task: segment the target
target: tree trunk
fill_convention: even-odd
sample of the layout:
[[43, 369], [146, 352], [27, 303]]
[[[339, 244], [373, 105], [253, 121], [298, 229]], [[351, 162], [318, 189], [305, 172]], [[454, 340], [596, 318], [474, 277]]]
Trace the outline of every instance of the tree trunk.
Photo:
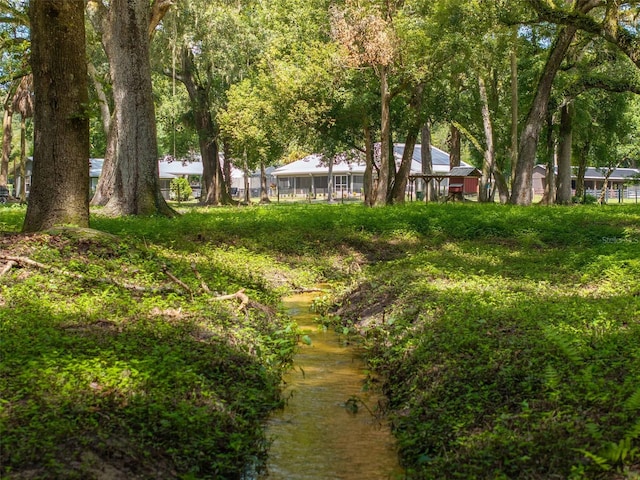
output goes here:
[[400, 166], [395, 176], [392, 194], [394, 203], [405, 203], [406, 187], [408, 182], [408, 178], [410, 174], [414, 151], [420, 129], [418, 125], [414, 126], [411, 126], [407, 134], [402, 158]]
[[539, 81], [535, 97], [520, 137], [517, 166], [514, 175], [513, 189], [510, 202], [519, 205], [530, 205], [532, 201], [532, 177], [539, 137], [546, 114], [553, 83], [558, 70], [576, 33], [576, 28], [570, 26], [561, 30], [552, 48], [541, 77]]
[[88, 72], [97, 95], [100, 108], [102, 124], [105, 135], [108, 139], [112, 115], [110, 109], [109, 102], [102, 83], [98, 77], [98, 73], [92, 62], [88, 62]]
[[209, 93], [205, 87], [197, 83], [195, 67], [191, 50], [187, 48], [182, 48], [182, 71], [176, 78], [184, 84], [189, 96], [194, 117], [196, 130], [198, 134], [199, 144], [203, 167], [202, 183], [206, 194], [201, 196], [200, 204], [205, 205], [211, 205], [228, 204], [232, 202], [219, 159], [218, 135], [216, 126], [211, 115]]
[[244, 196], [244, 203], [248, 205], [250, 202], [250, 174], [248, 164], [248, 159], [246, 149], [243, 155], [243, 164]]
[[[512, 47], [510, 55], [511, 90], [511, 146], [510, 150], [511, 162], [511, 170], [514, 174], [517, 168], [518, 154], [518, 96], [519, 98], [518, 83], [517, 52], [518, 32], [518, 26], [512, 26]], [[502, 197], [504, 193], [497, 184], [502, 203]], [[508, 187], [506, 194], [508, 198]]]
[[[421, 131], [421, 170], [422, 174], [429, 175], [433, 173], [433, 165], [431, 147], [431, 123], [428, 121], [423, 124]], [[424, 198], [425, 202], [433, 201], [437, 201], [437, 193], [433, 179], [424, 181]]]
[[379, 69], [381, 102], [381, 136], [380, 159], [380, 167], [378, 175], [378, 180], [375, 205], [387, 205], [390, 191], [390, 167], [389, 163], [391, 158], [391, 132], [390, 103], [391, 97], [388, 84], [388, 74], [386, 66], [380, 66]]
[[613, 172], [619, 165], [614, 166], [609, 166], [606, 173], [604, 178], [603, 183], [598, 201], [599, 204], [604, 205], [607, 201], [608, 196], [607, 194], [608, 190], [608, 186], [610, 177]]
[[564, 105], [561, 110], [561, 117], [559, 135], [558, 164], [558, 169], [556, 191], [556, 203], [562, 205], [567, 205], [571, 204], [572, 196], [571, 182], [572, 134], [572, 129], [574, 109], [572, 103]]
[[29, 9], [31, 28], [31, 62], [34, 80], [35, 105], [33, 170], [30, 196], [23, 228], [25, 232], [40, 231], [59, 224], [68, 224], [84, 227], [89, 226], [89, 122], [85, 108], [88, 103], [87, 74], [85, 51], [84, 3], [73, 0], [32, 0]]
[[[407, 113], [412, 119], [409, 125], [405, 141], [405, 146], [400, 166], [395, 175], [392, 194], [392, 201], [398, 203], [405, 203], [406, 189], [412, 165], [414, 149], [421, 130], [422, 122], [419, 120], [422, 115], [423, 96], [425, 84], [421, 83], [415, 86], [408, 106]], [[390, 147], [393, 152], [393, 144]]]
[[266, 204], [271, 203], [269, 196], [269, 192], [267, 182], [267, 178], [265, 165], [264, 161], [260, 161], [260, 181], [261, 189], [260, 196], [260, 204]]
[[27, 198], [26, 191], [26, 164], [27, 160], [26, 149], [26, 119], [21, 114], [20, 133], [20, 172], [21, 178], [25, 181], [21, 182], [19, 196], [21, 202], [26, 202]]
[[556, 145], [553, 128], [553, 116], [552, 112], [548, 110], [547, 113], [547, 136], [546, 151], [545, 174], [545, 181], [543, 197], [540, 204], [547, 205], [551, 205], [555, 203], [556, 180], [556, 171], [555, 167], [556, 163]]
[[590, 142], [586, 142], [580, 150], [578, 158], [578, 169], [576, 179], [576, 189], [575, 194], [579, 201], [583, 201], [582, 200], [585, 194], [585, 189], [584, 180], [588, 163], [588, 155], [590, 148]]
[[231, 203], [233, 203], [231, 192], [232, 182], [232, 165], [231, 158], [232, 156], [229, 150], [227, 142], [223, 142], [223, 156], [224, 160], [222, 172], [223, 172], [223, 177], [226, 193], [225, 195], [229, 198]]
[[506, 204], [509, 200], [509, 188], [508, 183], [504, 174], [501, 169], [497, 165], [494, 175], [495, 182], [499, 197], [500, 204]]
[[327, 203], [333, 203], [333, 163], [335, 160], [332, 154], [327, 160], [327, 166], [329, 170], [327, 172]]
[[[8, 183], [8, 173], [12, 142], [12, 122], [13, 110], [10, 102], [8, 101], [4, 111], [3, 122], [2, 155], [0, 163], [0, 186], [6, 187]], [[14, 179], [14, 188], [15, 190], [15, 181]], [[15, 171], [14, 173], [14, 177], [15, 179]]]
[[364, 197], [364, 203], [368, 206], [373, 206], [375, 203], [376, 193], [374, 190], [373, 178], [374, 162], [374, 144], [370, 128], [367, 121], [364, 128], [365, 152], [365, 169], [363, 181]]
[[449, 142], [450, 168], [458, 167], [461, 163], [461, 134], [458, 128], [452, 123], [450, 126]]
[[479, 90], [482, 106], [481, 110], [485, 137], [484, 159], [482, 169], [482, 176], [480, 180], [479, 197], [479, 202], [488, 202], [492, 200], [491, 187], [491, 181], [495, 168], [495, 152], [493, 127], [486, 88], [483, 77], [479, 76], [478, 79]]
[[105, 43], [110, 63], [115, 109], [116, 145], [115, 151], [114, 186], [112, 194], [105, 207], [106, 213], [114, 215], [145, 215], [160, 214], [172, 216], [174, 212], [169, 208], [160, 192], [159, 181], [154, 103], [152, 93], [148, 31], [150, 20], [150, 3], [146, 0], [111, 0], [107, 24], [108, 35]]
[[102, 168], [94, 194], [91, 200], [90, 204], [94, 206], [105, 206], [112, 196], [115, 183], [116, 171], [116, 154], [118, 135], [117, 118], [113, 115], [109, 123], [109, 129], [107, 135], [107, 145]]

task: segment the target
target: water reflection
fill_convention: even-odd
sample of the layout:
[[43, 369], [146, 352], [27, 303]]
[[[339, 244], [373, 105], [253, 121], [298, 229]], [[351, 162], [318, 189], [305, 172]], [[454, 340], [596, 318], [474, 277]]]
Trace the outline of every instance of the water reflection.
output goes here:
[[285, 299], [285, 305], [311, 340], [311, 345], [302, 345], [294, 361], [294, 368], [285, 378], [287, 387], [284, 393], [290, 397], [286, 408], [272, 417], [268, 427], [268, 436], [273, 442], [270, 448], [267, 479], [272, 480], [329, 480], [334, 479], [349, 480], [404, 479], [398, 464], [393, 439], [388, 428], [368, 412], [362, 403], [358, 402], [358, 413], [353, 413], [349, 399], [358, 398], [373, 411], [380, 397], [376, 394], [363, 392], [364, 366], [355, 349], [343, 345], [339, 336], [333, 331], [321, 332], [313, 321], [314, 315], [309, 312], [311, 295], [299, 295]]

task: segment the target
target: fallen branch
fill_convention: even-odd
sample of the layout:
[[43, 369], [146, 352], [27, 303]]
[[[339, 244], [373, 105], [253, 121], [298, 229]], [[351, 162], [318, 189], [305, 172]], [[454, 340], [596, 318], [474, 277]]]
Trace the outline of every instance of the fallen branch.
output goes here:
[[11, 260], [3, 267], [3, 268], [0, 272], [0, 277], [5, 275], [6, 274], [15, 266], [17, 266], [17, 264], [15, 261]]
[[166, 265], [162, 265], [162, 270], [168, 278], [181, 287], [189, 293], [193, 300], [193, 293], [189, 286], [187, 285], [179, 279], [169, 271]]
[[27, 257], [19, 257], [0, 254], [0, 260], [4, 260], [8, 262], [14, 262], [12, 266], [26, 266], [35, 268], [77, 279], [83, 281], [111, 284], [129, 290], [140, 292], [146, 292], [155, 293], [172, 292], [176, 290], [166, 287], [156, 287], [150, 288], [125, 282], [121, 282], [110, 278], [93, 278], [74, 272], [66, 270], [58, 269], [52, 266], [35, 261]]
[[241, 310], [245, 309], [248, 304], [249, 304], [250, 300], [248, 296], [244, 293], [245, 289], [240, 289], [239, 291], [233, 294], [217, 296], [211, 299], [215, 301], [220, 301], [237, 299], [241, 299], [241, 304], [239, 308]]

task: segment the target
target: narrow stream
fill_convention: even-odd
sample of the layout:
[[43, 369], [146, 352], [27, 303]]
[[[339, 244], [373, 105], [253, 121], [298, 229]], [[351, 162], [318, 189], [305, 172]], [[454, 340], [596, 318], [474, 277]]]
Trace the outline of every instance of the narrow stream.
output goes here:
[[[289, 399], [284, 410], [275, 414], [269, 422], [267, 434], [272, 441], [269, 456], [267, 480], [376, 480], [404, 478], [394, 447], [394, 440], [386, 424], [382, 424], [367, 409], [374, 410], [381, 395], [362, 391], [365, 366], [356, 349], [344, 345], [339, 335], [332, 331], [322, 331], [314, 321], [315, 315], [309, 312], [313, 297], [310, 293], [284, 298], [284, 304], [303, 332], [311, 338], [311, 345], [303, 345], [295, 357], [293, 368], [285, 378], [286, 384], [285, 397]], [[358, 412], [354, 412], [347, 408], [350, 398], [357, 398]]]

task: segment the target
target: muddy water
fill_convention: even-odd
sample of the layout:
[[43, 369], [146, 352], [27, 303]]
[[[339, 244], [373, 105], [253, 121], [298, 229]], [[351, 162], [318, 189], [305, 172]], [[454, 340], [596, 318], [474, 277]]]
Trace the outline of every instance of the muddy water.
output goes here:
[[[262, 478], [272, 480], [358, 480], [403, 479], [392, 437], [388, 428], [366, 410], [374, 410], [380, 396], [362, 391], [365, 366], [355, 349], [344, 345], [339, 335], [332, 331], [323, 331], [319, 329], [309, 309], [313, 297], [308, 294], [285, 298], [285, 306], [301, 328], [311, 339], [311, 345], [303, 345], [294, 359], [294, 367], [286, 378], [285, 398], [290, 397], [286, 407], [272, 418], [268, 426], [268, 436], [273, 442], [270, 449], [267, 476]], [[358, 397], [358, 411], [354, 414], [348, 402], [351, 397]]]

